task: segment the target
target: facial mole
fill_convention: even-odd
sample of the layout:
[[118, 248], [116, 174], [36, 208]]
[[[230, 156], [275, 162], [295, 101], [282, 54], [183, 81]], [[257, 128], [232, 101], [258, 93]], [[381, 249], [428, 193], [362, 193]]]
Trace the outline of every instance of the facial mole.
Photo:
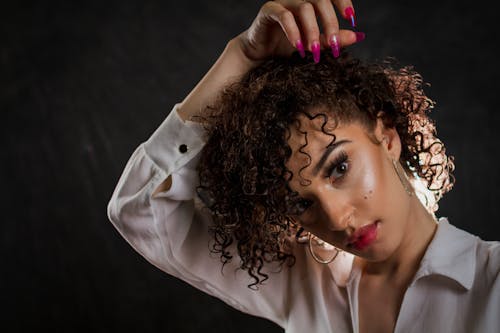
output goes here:
[[366, 194], [364, 197], [365, 201], [367, 198]]

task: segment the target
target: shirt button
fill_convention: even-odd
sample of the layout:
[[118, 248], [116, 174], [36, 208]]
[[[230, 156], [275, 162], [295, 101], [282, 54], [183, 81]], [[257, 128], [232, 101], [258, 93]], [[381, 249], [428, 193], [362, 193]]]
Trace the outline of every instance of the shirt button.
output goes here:
[[188, 149], [187, 146], [188, 145], [182, 144], [179, 146], [179, 151], [182, 153], [186, 153]]

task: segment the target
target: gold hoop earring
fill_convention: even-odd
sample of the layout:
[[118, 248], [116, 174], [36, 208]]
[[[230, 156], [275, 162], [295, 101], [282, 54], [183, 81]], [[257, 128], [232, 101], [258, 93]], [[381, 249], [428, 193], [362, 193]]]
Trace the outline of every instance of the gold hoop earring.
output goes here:
[[397, 175], [401, 182], [405, 190], [409, 196], [412, 196], [414, 192], [409, 180], [407, 176], [399, 162], [392, 158], [392, 162]]
[[315, 236], [312, 235], [312, 233], [309, 233], [308, 238], [309, 251], [311, 255], [315, 261], [321, 264], [328, 264], [334, 261], [338, 255], [338, 254], [342, 251], [334, 247], [335, 251], [335, 253], [332, 258], [326, 260], [322, 259], [314, 252], [312, 243], [313, 241], [317, 242], [320, 246], [324, 247], [329, 246], [333, 246], [321, 240]]

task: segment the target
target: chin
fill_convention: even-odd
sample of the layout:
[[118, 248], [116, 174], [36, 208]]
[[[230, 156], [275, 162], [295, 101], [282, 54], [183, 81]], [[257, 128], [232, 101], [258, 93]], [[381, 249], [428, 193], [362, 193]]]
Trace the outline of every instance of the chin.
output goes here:
[[347, 251], [360, 258], [367, 261], [372, 262], [383, 262], [390, 258], [395, 251], [385, 246], [379, 242], [376, 243], [378, 244], [374, 244], [368, 248], [364, 249], [360, 251], [349, 249]]

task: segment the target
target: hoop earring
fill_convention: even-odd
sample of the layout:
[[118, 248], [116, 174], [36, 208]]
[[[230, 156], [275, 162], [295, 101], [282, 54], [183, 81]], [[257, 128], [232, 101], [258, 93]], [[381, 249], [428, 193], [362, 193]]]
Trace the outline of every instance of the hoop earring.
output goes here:
[[412, 196], [414, 192], [409, 180], [407, 176], [399, 162], [392, 158], [392, 162], [397, 175], [401, 182], [405, 190], [409, 196]]
[[[309, 251], [311, 255], [315, 261], [321, 264], [328, 264], [334, 261], [338, 255], [338, 254], [342, 251], [336, 248], [335, 249], [335, 253], [332, 258], [325, 260], [322, 259], [317, 256], [313, 249], [312, 240], [313, 236], [314, 237], [318, 240], [318, 238], [314, 236], [309, 231], [308, 239], [308, 243]], [[322, 242], [321, 246], [324, 246], [325, 242], [321, 240], [320, 241]]]

